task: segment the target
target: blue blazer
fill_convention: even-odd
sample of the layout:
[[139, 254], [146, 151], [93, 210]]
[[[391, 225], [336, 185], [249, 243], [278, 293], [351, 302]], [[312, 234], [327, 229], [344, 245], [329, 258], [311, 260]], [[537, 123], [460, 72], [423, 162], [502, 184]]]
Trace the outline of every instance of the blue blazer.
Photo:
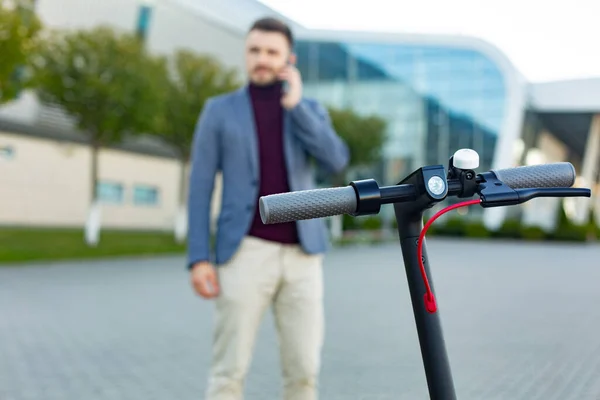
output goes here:
[[[233, 255], [249, 230], [257, 204], [258, 196], [259, 166], [256, 127], [248, 87], [244, 86], [236, 91], [210, 98], [205, 104], [198, 121], [193, 139], [188, 201], [188, 267], [199, 261], [210, 261], [218, 265], [227, 262]], [[284, 114], [284, 150], [291, 192], [316, 188], [313, 168], [310, 163], [311, 156], [326, 170], [333, 173], [343, 170], [349, 162], [349, 151], [347, 146], [334, 130], [326, 110], [312, 99], [303, 99], [298, 105]], [[324, 219], [297, 221], [300, 244], [305, 252], [313, 254], [326, 252], [329, 242]], [[222, 171], [223, 185], [221, 212], [218, 218], [214, 256], [210, 248], [210, 203], [217, 171]]]

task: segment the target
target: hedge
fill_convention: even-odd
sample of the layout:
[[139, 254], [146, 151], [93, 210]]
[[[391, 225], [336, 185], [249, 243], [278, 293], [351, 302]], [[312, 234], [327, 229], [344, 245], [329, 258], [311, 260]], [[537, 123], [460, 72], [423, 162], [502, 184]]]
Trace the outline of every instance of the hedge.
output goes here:
[[[513, 239], [532, 241], [569, 241], [582, 242], [600, 239], [600, 228], [594, 224], [595, 218], [593, 214], [590, 216], [589, 223], [584, 225], [576, 225], [568, 219], [562, 207], [559, 212], [556, 230], [548, 232], [538, 226], [523, 225], [518, 219], [507, 219], [498, 230], [489, 230], [481, 221], [455, 216], [451, 216], [444, 221], [437, 221], [428, 229], [428, 236], [464, 237], [473, 238], [490, 238]], [[379, 231], [382, 227], [382, 221], [380, 215], [375, 216], [359, 217], [344, 216], [344, 231]], [[397, 226], [394, 219], [393, 228]]]

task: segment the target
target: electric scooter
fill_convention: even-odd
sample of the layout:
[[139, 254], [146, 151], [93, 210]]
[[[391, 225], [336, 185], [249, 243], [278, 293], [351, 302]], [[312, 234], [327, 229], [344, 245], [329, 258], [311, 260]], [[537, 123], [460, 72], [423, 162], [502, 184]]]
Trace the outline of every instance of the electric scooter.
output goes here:
[[[428, 228], [441, 215], [456, 208], [478, 204], [483, 208], [517, 205], [538, 197], [591, 197], [590, 188], [572, 188], [577, 174], [572, 164], [565, 162], [493, 170], [477, 174], [474, 170], [479, 167], [479, 155], [472, 149], [460, 149], [449, 160], [448, 171], [441, 165], [424, 166], [416, 170], [396, 185], [380, 187], [374, 179], [352, 181], [349, 186], [298, 191], [264, 196], [259, 199], [259, 209], [263, 223], [271, 224], [347, 214], [353, 216], [371, 215], [379, 213], [382, 204], [393, 204], [398, 228], [399, 237], [430, 398], [434, 400], [456, 400], [456, 394], [434, 292], [428, 280], [431, 275], [424, 238]], [[466, 200], [442, 209], [423, 224], [424, 212], [450, 196], [467, 199], [476, 195], [477, 199]]]

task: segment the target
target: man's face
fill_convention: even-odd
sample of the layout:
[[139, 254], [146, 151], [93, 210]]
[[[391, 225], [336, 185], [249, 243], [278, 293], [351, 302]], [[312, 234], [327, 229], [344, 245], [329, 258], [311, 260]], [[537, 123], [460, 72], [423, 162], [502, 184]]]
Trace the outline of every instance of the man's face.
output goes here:
[[277, 75], [287, 64], [290, 59], [291, 53], [290, 47], [286, 37], [282, 34], [277, 32], [268, 32], [257, 30], [253, 30], [247, 35], [246, 46], [246, 65], [249, 78], [252, 83], [259, 85], [266, 85], [271, 84], [278, 80]]

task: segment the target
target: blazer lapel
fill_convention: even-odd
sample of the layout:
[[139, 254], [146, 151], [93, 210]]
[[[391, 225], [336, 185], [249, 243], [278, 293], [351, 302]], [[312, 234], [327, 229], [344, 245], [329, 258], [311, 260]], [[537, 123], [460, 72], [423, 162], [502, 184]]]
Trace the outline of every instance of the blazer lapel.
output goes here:
[[250, 167], [252, 172], [255, 177], [259, 177], [258, 148], [257, 135], [255, 122], [255, 118], [250, 97], [247, 86], [245, 86], [238, 90], [236, 105], [233, 111], [232, 118], [238, 121], [242, 137], [247, 146], [249, 153]]

